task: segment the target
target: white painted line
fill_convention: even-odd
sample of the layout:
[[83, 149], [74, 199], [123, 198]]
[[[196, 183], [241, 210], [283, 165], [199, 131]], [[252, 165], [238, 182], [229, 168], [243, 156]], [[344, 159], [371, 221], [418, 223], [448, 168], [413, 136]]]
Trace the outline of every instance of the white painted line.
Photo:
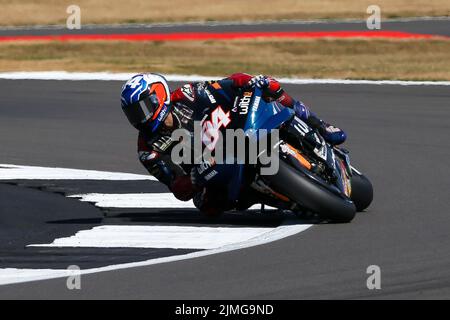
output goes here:
[[51, 244], [32, 244], [27, 247], [78, 247], [101, 248], [157, 248], [186, 249], [214, 249], [240, 242], [248, 241], [251, 239], [273, 230], [275, 228], [235, 227], [207, 227], [185, 226], [153, 226], [131, 225], [105, 225], [77, 232], [74, 236], [55, 239]]
[[0, 285], [10, 284], [15, 283], [19, 283], [44, 279], [56, 278], [61, 277], [65, 277], [69, 276], [69, 270], [65, 270], [63, 269], [59, 270], [53, 269], [26, 269], [8, 268], [0, 269]]
[[[107, 208], [181, 208], [195, 208], [194, 204], [190, 201], [179, 201], [172, 193], [136, 193], [114, 194], [92, 193], [87, 194], [77, 194], [71, 195], [68, 197], [78, 198], [82, 201], [95, 203], [95, 206]], [[254, 205], [248, 209], [260, 209], [260, 205]], [[276, 209], [276, 208], [269, 206], [265, 206], [266, 209]]]
[[181, 201], [175, 198], [174, 194], [168, 193], [139, 193], [117, 194], [111, 194], [92, 193], [88, 194], [79, 194], [71, 195], [68, 197], [80, 198], [80, 201], [91, 202], [95, 203], [96, 206], [110, 208], [181, 208], [196, 208], [191, 201]]
[[0, 73], [0, 78], [11, 79], [54, 80], [68, 80], [81, 81], [88, 80], [117, 81], [125, 81], [131, 77], [134, 73], [120, 73], [98, 72], [77, 72], [55, 71], [50, 71], [48, 72], [22, 72]]
[[[8, 72], [0, 73], [0, 79], [19, 80], [59, 80], [82, 81], [88, 81], [92, 80], [101, 81], [125, 81], [132, 77], [135, 73], [131, 73], [87, 72], [46, 71], [48, 72]], [[391, 80], [357, 80], [335, 79], [319, 79], [297, 78], [277, 78], [281, 83], [290, 84], [332, 84], [355, 85], [391, 85], [414, 86], [420, 85], [433, 86], [450, 86], [450, 81], [413, 81]], [[182, 82], [205, 81], [224, 78], [221, 76], [180, 75], [179, 75], [174, 74], [170, 75], [165, 75], [168, 81]]]
[[157, 179], [149, 175], [144, 175], [127, 173], [111, 172], [91, 170], [74, 169], [31, 166], [22, 166], [7, 164], [0, 164], [0, 180], [156, 180]]
[[[261, 245], [275, 241], [297, 234], [306, 230], [313, 225], [307, 224], [296, 224], [289, 220], [287, 223], [247, 241], [232, 244], [216, 249], [204, 250], [182, 255], [146, 260], [146, 261], [113, 265], [104, 267], [81, 270], [81, 275], [118, 270], [131, 268], [142, 267], [163, 263], [173, 262], [216, 254]], [[73, 271], [58, 269], [0, 269], [0, 285], [25, 282], [42, 280], [66, 277], [74, 273]]]
[[390, 85], [413, 86], [450, 86], [450, 81], [414, 81], [392, 80], [358, 80], [336, 79], [312, 79], [290, 78], [277, 78], [280, 83], [291, 84], [328, 84], [351, 85]]
[[[93, 244], [104, 247], [113, 246], [149, 246], [151, 241], [152, 247], [157, 246], [165, 247], [169, 246], [195, 248], [200, 247], [208, 249], [182, 255], [147, 260], [142, 262], [135, 262], [81, 270], [81, 274], [89, 274], [131, 268], [140, 267], [195, 258], [215, 254], [256, 246], [279, 240], [306, 230], [312, 226], [311, 224], [296, 224], [289, 220], [284, 225], [274, 228], [232, 228], [217, 228], [193, 229], [189, 227], [180, 226], [170, 229], [154, 226], [149, 226], [143, 229], [138, 226], [110, 226], [99, 227], [91, 230], [79, 232], [73, 237], [57, 239], [50, 246], [64, 246], [85, 245], [92, 246]], [[70, 179], [133, 180], [148, 179], [148, 176], [88, 170], [54, 168], [47, 168], [31, 166], [19, 166], [7, 164], [0, 165], [0, 179]], [[0, 270], [0, 285], [41, 280], [71, 276], [74, 271], [59, 269], [24, 269], [6, 268]], [[186, 237], [190, 240], [190, 244], [186, 244]], [[225, 236], [221, 239], [217, 236], [221, 234]], [[140, 194], [148, 198], [148, 194]], [[113, 243], [115, 237], [117, 242]], [[184, 243], [180, 243], [183, 238]]]

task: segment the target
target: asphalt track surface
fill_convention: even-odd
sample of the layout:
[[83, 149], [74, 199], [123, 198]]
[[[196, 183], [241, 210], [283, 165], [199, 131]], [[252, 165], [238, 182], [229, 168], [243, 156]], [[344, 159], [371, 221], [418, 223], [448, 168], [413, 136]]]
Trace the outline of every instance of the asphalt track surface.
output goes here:
[[[287, 90], [304, 101], [323, 117], [346, 129], [349, 136], [347, 146], [351, 153], [353, 164], [369, 176], [374, 184], [375, 198], [367, 212], [360, 213], [350, 224], [320, 224], [294, 236], [260, 246], [188, 260], [82, 276], [82, 290], [67, 290], [65, 278], [0, 286], [0, 298], [56, 298], [60, 299], [83, 298], [217, 299], [384, 298], [450, 298], [450, 272], [449, 197], [450, 143], [448, 137], [450, 129], [450, 90], [447, 86], [347, 85], [286, 85]], [[50, 166], [144, 173], [135, 156], [135, 132], [129, 126], [119, 108], [120, 82], [82, 81], [39, 81], [1, 80], [0, 113], [0, 163]], [[10, 233], [1, 237], [1, 256], [10, 254], [8, 245], [27, 243], [26, 237], [46, 237], [48, 232], [72, 232], [78, 223], [93, 224], [103, 217], [92, 206], [67, 199], [48, 191], [0, 183], [0, 220]], [[381, 269], [381, 290], [368, 290], [366, 286], [368, 265], [378, 265]], [[123, 260], [119, 249], [116, 258], [114, 252], [103, 252], [108, 259]], [[63, 218], [58, 215], [58, 206], [70, 207]], [[83, 214], [74, 220], [70, 210], [81, 209]], [[48, 223], [59, 219], [65, 219], [65, 223]], [[9, 266], [20, 263], [11, 259]]]
[[[0, 28], [0, 36], [29, 35], [52, 35], [75, 34], [118, 34], [151, 33], [161, 34], [170, 33], [199, 32], [210, 32], [214, 33], [231, 32], [272, 32], [295, 31], [367, 31], [366, 21], [334, 21], [328, 22], [324, 21], [318, 22], [290, 21], [284, 22], [264, 22], [244, 24], [232, 23], [211, 23], [203, 24], [199, 23], [185, 24], [126, 25], [98, 26], [87, 25], [78, 30], [69, 30], [63, 26], [55, 26], [35, 28]], [[437, 18], [435, 19], [423, 19], [400, 21], [390, 20], [382, 21], [381, 27], [383, 31], [399, 31], [413, 33], [450, 36], [450, 18]]]

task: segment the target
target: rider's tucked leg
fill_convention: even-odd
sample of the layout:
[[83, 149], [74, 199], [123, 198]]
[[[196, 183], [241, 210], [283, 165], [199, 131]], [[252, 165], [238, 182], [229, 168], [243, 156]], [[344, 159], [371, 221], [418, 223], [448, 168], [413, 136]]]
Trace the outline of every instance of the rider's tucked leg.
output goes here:
[[192, 168], [191, 173], [191, 178], [192, 184], [196, 186], [201, 191], [196, 194], [193, 199], [194, 205], [204, 214], [208, 216], [217, 216], [224, 212], [233, 208], [233, 204], [228, 198], [229, 191], [228, 189], [229, 177], [233, 176], [236, 167], [232, 165], [222, 164], [216, 164], [215, 160], [211, 159], [201, 163], [201, 164]]
[[313, 128], [317, 128], [321, 134], [327, 142], [333, 145], [338, 145], [343, 143], [346, 139], [346, 133], [341, 129], [329, 124], [325, 122], [319, 118], [306, 107], [303, 103], [299, 101], [295, 101], [293, 108], [297, 117], [304, 121]]

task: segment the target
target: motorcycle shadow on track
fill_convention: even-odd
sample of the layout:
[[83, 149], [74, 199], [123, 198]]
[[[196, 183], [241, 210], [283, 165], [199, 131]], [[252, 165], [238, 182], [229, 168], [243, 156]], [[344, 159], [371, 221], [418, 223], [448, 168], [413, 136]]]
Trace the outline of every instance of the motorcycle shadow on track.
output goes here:
[[50, 224], [137, 224], [182, 225], [233, 226], [270, 227], [276, 227], [288, 221], [291, 224], [319, 224], [325, 222], [315, 217], [298, 217], [294, 214], [277, 210], [258, 210], [236, 211], [226, 212], [217, 217], [208, 217], [203, 215], [196, 209], [103, 209], [104, 218], [98, 218], [70, 219], [47, 221]]
[[[44, 193], [40, 195], [59, 195], [64, 197], [64, 204], [76, 206], [76, 210], [63, 210], [53, 219], [44, 219], [40, 222], [49, 225], [63, 225], [70, 228], [78, 225], [86, 228], [106, 224], [160, 224], [224, 226], [276, 227], [288, 220], [290, 224], [316, 224], [324, 222], [316, 218], [306, 217], [298, 217], [291, 213], [285, 211], [266, 209], [263, 213], [260, 209], [226, 212], [218, 217], [208, 217], [203, 215], [195, 208], [102, 208], [97, 206], [92, 202], [81, 202], [76, 198], [66, 198], [71, 194], [95, 192], [115, 192], [119, 190], [131, 193], [143, 190], [160, 191], [160, 186], [146, 181], [131, 182], [127, 181], [90, 181], [84, 180], [80, 181], [64, 180], [53, 181], [32, 180], [14, 181], [4, 183], [27, 189], [35, 189]], [[94, 210], [85, 210], [86, 206], [96, 209]]]

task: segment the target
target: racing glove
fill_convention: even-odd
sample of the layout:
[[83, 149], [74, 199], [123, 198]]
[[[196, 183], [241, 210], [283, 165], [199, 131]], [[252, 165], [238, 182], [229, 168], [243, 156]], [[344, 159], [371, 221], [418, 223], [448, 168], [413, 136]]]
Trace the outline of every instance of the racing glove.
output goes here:
[[257, 87], [261, 89], [265, 89], [269, 87], [270, 83], [270, 81], [268, 77], [263, 75], [259, 75], [250, 79], [247, 85], [248, 88], [252, 88]]

